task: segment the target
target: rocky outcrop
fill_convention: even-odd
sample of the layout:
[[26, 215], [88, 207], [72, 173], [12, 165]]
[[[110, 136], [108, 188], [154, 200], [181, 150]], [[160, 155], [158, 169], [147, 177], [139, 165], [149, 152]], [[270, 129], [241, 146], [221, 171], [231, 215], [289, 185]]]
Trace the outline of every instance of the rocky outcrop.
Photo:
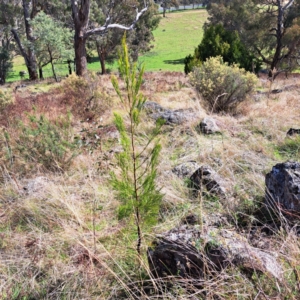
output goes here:
[[212, 134], [221, 133], [220, 129], [217, 124], [215, 119], [214, 119], [210, 117], [205, 117], [200, 123], [197, 127], [196, 129], [202, 133], [203, 134]]
[[148, 114], [159, 113], [165, 111], [165, 108], [164, 108], [159, 104], [153, 101], [146, 101], [144, 105], [144, 108]]
[[164, 119], [166, 125], [170, 125], [172, 124], [179, 125], [191, 120], [196, 120], [196, 114], [190, 109], [185, 110], [183, 109], [173, 110], [164, 108], [156, 102], [148, 101], [144, 104], [144, 107], [146, 111], [149, 115], [152, 118], [156, 120], [160, 118]]
[[273, 167], [271, 172], [267, 174], [265, 179], [266, 185], [266, 200], [269, 205], [274, 206], [274, 203], [281, 208], [300, 212], [300, 163], [296, 162], [286, 162], [277, 164]]
[[228, 189], [228, 185], [226, 181], [220, 177], [221, 176], [210, 167], [208, 166], [202, 166], [198, 169], [191, 175], [190, 180], [190, 187], [196, 191], [198, 191], [202, 189], [202, 187], [205, 187], [208, 192], [221, 197], [226, 197], [226, 194]]
[[245, 238], [233, 231], [223, 229], [209, 228], [201, 232], [199, 226], [194, 226], [184, 225], [167, 232], [159, 236], [155, 242], [155, 248], [148, 248], [148, 259], [152, 274], [157, 277], [164, 277], [169, 275], [178, 276], [183, 278], [196, 279], [203, 278], [205, 273], [212, 274], [215, 272], [219, 272], [229, 264], [239, 267], [247, 273], [255, 271], [260, 271], [279, 280], [282, 278], [282, 269], [280, 265], [273, 254], [251, 246]]
[[172, 172], [178, 176], [179, 178], [183, 178], [190, 177], [196, 170], [200, 168], [200, 166], [197, 162], [193, 161], [188, 161], [176, 166], [172, 169]]

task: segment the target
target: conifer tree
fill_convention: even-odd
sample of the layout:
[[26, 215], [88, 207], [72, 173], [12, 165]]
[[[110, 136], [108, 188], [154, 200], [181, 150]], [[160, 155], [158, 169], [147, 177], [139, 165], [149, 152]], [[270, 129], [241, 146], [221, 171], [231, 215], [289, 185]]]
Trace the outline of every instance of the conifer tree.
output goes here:
[[137, 235], [137, 251], [140, 256], [141, 250], [142, 232], [157, 222], [162, 195], [157, 187], [155, 182], [156, 176], [156, 170], [161, 146], [157, 137], [163, 124], [163, 120], [158, 120], [154, 129], [148, 136], [139, 132], [139, 127], [141, 119], [141, 115], [146, 99], [140, 91], [141, 84], [143, 79], [144, 67], [142, 67], [140, 72], [136, 72], [136, 64], [131, 65], [129, 61], [128, 49], [126, 43], [125, 35], [122, 40], [122, 49], [120, 53], [119, 64], [119, 70], [122, 78], [125, 84], [125, 92], [123, 93], [119, 86], [118, 81], [116, 77], [112, 77], [112, 81], [114, 88], [118, 95], [125, 110], [128, 120], [129, 126], [125, 125], [125, 120], [120, 114], [114, 113], [115, 123], [120, 135], [121, 143], [123, 150], [118, 156], [118, 164], [121, 170], [121, 175], [112, 174], [112, 182], [113, 188], [117, 191], [121, 204], [118, 210], [118, 215], [119, 219], [126, 218], [133, 218], [135, 224]]

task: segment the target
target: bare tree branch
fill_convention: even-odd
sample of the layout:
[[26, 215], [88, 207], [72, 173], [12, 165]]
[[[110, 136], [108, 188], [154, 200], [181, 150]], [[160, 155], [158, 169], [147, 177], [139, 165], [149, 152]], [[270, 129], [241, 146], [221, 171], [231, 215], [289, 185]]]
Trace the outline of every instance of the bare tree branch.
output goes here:
[[88, 37], [95, 34], [100, 34], [100, 35], [106, 32], [108, 29], [113, 28], [117, 28], [125, 30], [132, 30], [139, 19], [143, 14], [147, 11], [148, 7], [146, 7], [139, 12], [137, 8], [137, 12], [136, 17], [135, 19], [130, 26], [127, 26], [119, 24], [109, 24], [110, 20], [110, 17], [107, 18], [106, 21], [104, 25], [100, 27], [86, 31], [86, 36]]
[[294, 0], [290, 0], [283, 8], [283, 12], [284, 11], [287, 9], [293, 4]]

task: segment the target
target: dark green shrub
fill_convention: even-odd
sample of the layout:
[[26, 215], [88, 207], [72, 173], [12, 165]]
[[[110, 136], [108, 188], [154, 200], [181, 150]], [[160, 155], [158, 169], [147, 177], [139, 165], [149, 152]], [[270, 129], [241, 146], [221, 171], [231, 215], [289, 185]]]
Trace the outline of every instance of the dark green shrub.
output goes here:
[[184, 67], [184, 72], [187, 74], [191, 72], [194, 68], [199, 66], [201, 65], [201, 61], [199, 59], [198, 60], [194, 54], [194, 56], [190, 55], [189, 55], [185, 57], [184, 62], [185, 66]]
[[226, 61], [229, 65], [234, 64], [238, 64], [242, 68], [248, 71], [258, 71], [260, 68], [260, 62], [256, 60], [241, 41], [237, 32], [235, 31], [228, 31], [224, 29], [222, 25], [218, 24], [219, 25], [212, 25], [205, 28], [204, 34], [203, 38], [201, 42], [195, 50], [194, 55], [190, 55], [185, 58], [185, 68], [184, 70], [186, 74], [192, 71], [194, 67], [198, 66], [202, 62], [206, 61], [210, 57], [221, 56], [225, 63]]
[[240, 68], [236, 65], [229, 66], [228, 63], [224, 63], [221, 57], [211, 57], [200, 66], [195, 68], [193, 72], [189, 75], [191, 83], [196, 89], [202, 97], [204, 104], [209, 111], [217, 113], [220, 112], [231, 112], [235, 110], [240, 103], [246, 99], [246, 95], [253, 90], [257, 81], [257, 77], [255, 75]]
[[29, 122], [26, 124], [21, 121], [19, 125], [21, 128], [21, 133], [16, 142], [16, 149], [20, 156], [28, 162], [32, 162], [43, 167], [48, 170], [55, 171], [64, 171], [69, 167], [74, 157], [77, 155], [76, 146], [73, 137], [70, 113], [68, 116], [64, 116], [57, 119], [56, 123], [52, 123], [44, 116], [28, 115]]

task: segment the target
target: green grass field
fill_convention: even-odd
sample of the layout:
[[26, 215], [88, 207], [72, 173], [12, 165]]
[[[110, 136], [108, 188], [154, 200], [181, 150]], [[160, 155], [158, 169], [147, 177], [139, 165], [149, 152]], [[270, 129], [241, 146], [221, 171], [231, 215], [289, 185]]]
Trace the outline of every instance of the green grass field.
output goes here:
[[[207, 11], [204, 9], [199, 9], [195, 10], [191, 10], [168, 13], [166, 18], [162, 18], [159, 27], [153, 32], [155, 39], [152, 50], [146, 54], [140, 57], [139, 61], [145, 63], [146, 69], [148, 71], [157, 71], [161, 70], [168, 71], [183, 71], [184, 66], [183, 61], [186, 55], [193, 53], [194, 49], [201, 41], [203, 32], [202, 27], [207, 18]], [[26, 69], [23, 58], [19, 56], [14, 59], [14, 64], [13, 71], [7, 81], [13, 81], [20, 80], [19, 72]], [[67, 73], [67, 66], [63, 64], [57, 64], [56, 69], [59, 76], [65, 76]], [[100, 63], [97, 61], [88, 65], [88, 69], [94, 71], [100, 71]], [[43, 69], [45, 78], [52, 76], [51, 68], [50, 65]], [[117, 66], [115, 62], [113, 65], [107, 65], [107, 67], [114, 70]]]
[[183, 59], [189, 54], [193, 54], [195, 48], [201, 41], [203, 33], [202, 27], [207, 18], [207, 11], [203, 9], [198, 10], [191, 10], [183, 12], [176, 12], [168, 14], [166, 18], [162, 18], [159, 27], [154, 32], [155, 41], [153, 50], [140, 58], [140, 60], [145, 62], [146, 66], [146, 70], [151, 71], [162, 70], [179, 71], [183, 71], [184, 66]]

